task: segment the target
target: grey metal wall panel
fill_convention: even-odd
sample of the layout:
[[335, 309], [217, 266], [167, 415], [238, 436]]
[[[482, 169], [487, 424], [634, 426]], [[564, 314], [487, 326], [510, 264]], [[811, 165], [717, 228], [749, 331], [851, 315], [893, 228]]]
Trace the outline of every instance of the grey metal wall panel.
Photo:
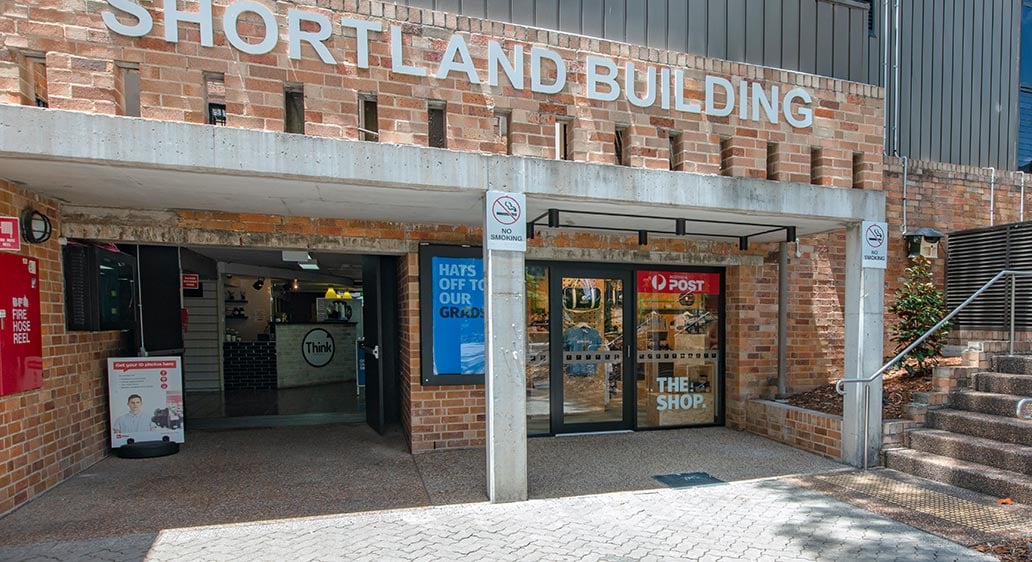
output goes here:
[[823, 75], [830, 76], [834, 74], [834, 10], [831, 4], [824, 2], [816, 2], [817, 23], [816, 55], [816, 73]]
[[754, 2], [743, 5], [744, 15], [744, 36], [745, 62], [762, 66], [764, 57], [764, 29], [767, 25], [763, 4]]
[[536, 0], [511, 0], [511, 14], [512, 22], [521, 25], [536, 26], [535, 10], [537, 2]]
[[[855, 81], [861, 81], [867, 74], [867, 62], [864, 56], [866, 52], [866, 42], [856, 41], [851, 41], [843, 46], [843, 50], [848, 50], [848, 79]], [[867, 20], [864, 13], [858, 10], [847, 10], [848, 17], [849, 37], [858, 36], [867, 31]]]
[[625, 0], [605, 0], [605, 9], [603, 27], [603, 37], [610, 38], [619, 41], [626, 41], [626, 25]]
[[512, 22], [512, 13], [510, 0], [486, 0], [486, 6], [487, 10], [486, 17], [488, 19]]
[[800, 46], [801, 42], [800, 19], [800, 0], [783, 0], [782, 5], [782, 47], [781, 58], [783, 67], [801, 69], [800, 62]]
[[900, 146], [911, 146], [910, 137], [911, 128], [909, 124], [912, 112], [912, 102], [914, 98], [913, 88], [915, 84], [913, 80], [905, 79], [912, 76], [915, 68], [915, 60], [914, 49], [920, 45], [920, 36], [916, 34], [912, 28], [914, 7], [911, 2], [906, 2], [901, 8], [901, 20], [907, 24], [901, 26], [900, 34], [901, 48], [901, 56], [899, 62], [899, 74], [901, 78], [899, 86], [900, 90], [899, 109], [899, 127], [896, 133], [900, 140]]
[[440, 9], [435, 6], [435, 0], [409, 0], [407, 3], [408, 6], [424, 9]]
[[727, 11], [728, 7], [725, 0], [709, 0], [706, 11], [707, 17], [707, 47], [704, 54], [710, 57], [719, 58], [727, 58], [728, 41], [727, 38]]
[[954, 44], [954, 8], [951, 4], [944, 7], [942, 16], [943, 24], [940, 44], [938, 44], [939, 52], [939, 57], [942, 63], [941, 86], [939, 93], [940, 102], [938, 107], [941, 108], [938, 120], [938, 153], [946, 155], [952, 151], [952, 125], [954, 74], [953, 69], [954, 55], [956, 51]]
[[1006, 138], [1008, 147], [1006, 157], [1007, 168], [1012, 169], [1021, 165], [1017, 158], [1019, 131], [1020, 100], [1019, 79], [1019, 49], [1021, 13], [1021, 4], [1015, 3], [1008, 8], [1009, 38], [1004, 44], [1011, 46], [1008, 59], [1013, 62], [1009, 66], [1009, 73], [1006, 90], [1009, 95], [1009, 101], [1005, 106], [1010, 112], [1008, 123], [1008, 131]]
[[942, 0], [923, 0], [922, 5], [914, 1], [915, 6], [923, 7], [924, 11], [921, 56], [918, 60], [921, 64], [921, 105], [918, 109], [917, 116], [921, 121], [917, 123], [915, 133], [910, 136], [918, 138], [918, 156], [926, 160], [932, 158], [932, 107], [935, 103], [934, 82], [932, 76], [932, 68], [941, 64], [936, 56], [935, 47], [935, 32], [934, 28], [935, 16], [935, 7]]
[[[993, 16], [992, 40], [993, 45], [992, 54], [993, 66], [991, 70], [992, 80], [989, 100], [1001, 100], [1003, 82], [1006, 71], [1004, 67], [1005, 62], [1003, 53], [1004, 49], [1001, 40], [1006, 35], [1006, 27], [1003, 22], [1004, 12], [1003, 0], [993, 0], [992, 4]], [[994, 165], [993, 155], [1000, 154], [1002, 147], [1000, 133], [1004, 123], [1002, 108], [1002, 104], [996, 103], [988, 103], [989, 111], [990, 134], [989, 143], [989, 157], [984, 165]]]
[[[962, 142], [960, 160], [966, 162], [973, 161], [974, 148], [977, 143], [972, 125], [973, 90], [975, 85], [973, 81], [973, 68], [975, 49], [981, 45], [980, 32], [976, 34], [976, 29], [980, 29], [980, 20], [976, 21], [976, 11], [973, 3], [967, 1], [964, 11], [967, 24], [963, 26], [964, 40], [964, 45], [962, 61], [962, 84], [961, 112], [956, 118], [960, 121]], [[905, 151], [909, 147], [901, 142], [901, 150]]]
[[953, 162], [960, 162], [962, 157], [963, 128], [959, 120], [963, 110], [963, 88], [965, 80], [963, 69], [963, 60], [967, 51], [964, 50], [965, 38], [963, 23], [965, 19], [964, 8], [961, 2], [956, 2], [953, 8], [953, 18], [951, 27], [953, 35], [953, 43], [954, 47], [951, 51], [952, 62], [951, 111], [948, 121], [950, 125], [950, 147], [948, 161]]
[[762, 65], [778, 68], [782, 67], [782, 32], [783, 28], [782, 13], [782, 0], [766, 0], [763, 4], [763, 19], [764, 23], [763, 34], [763, 56]]
[[487, 0], [461, 0], [461, 14], [472, 17], [487, 18], [487, 8], [486, 4]]
[[583, 11], [582, 0], [561, 0], [558, 5], [559, 13], [559, 29], [570, 32], [583, 33], [582, 22], [582, 13]]
[[799, 23], [799, 58], [798, 69], [804, 72], [817, 73], [817, 25], [817, 0], [800, 0]]
[[[668, 0], [647, 0], [646, 13], [645, 41], [647, 45], [658, 48], [669, 49], [670, 47], [667, 35], [668, 29], [668, 21], [671, 10]], [[675, 0], [675, 3], [679, 3], [683, 5], [683, 1]], [[683, 47], [675, 49], [683, 52]], [[682, 23], [682, 30], [685, 28]]]
[[727, 6], [727, 10], [725, 18], [727, 51], [724, 57], [730, 60], [741, 61], [745, 60], [746, 51], [745, 47], [746, 27], [745, 0], [725, 0]]
[[559, 6], [560, 0], [537, 0], [535, 11], [536, 26], [547, 29], [561, 29], [559, 26]]
[[849, 73], [849, 53], [850, 45], [848, 41], [837, 41], [836, 38], [849, 38], [850, 24], [849, 20], [850, 8], [844, 5], [832, 5], [833, 31], [833, 35], [831, 40], [832, 54], [832, 76], [848, 77]]
[[[421, 3], [428, 4], [433, 3], [432, 9], [453, 13], [459, 13], [461, 9], [461, 0], [420, 0]], [[417, 2], [413, 2], [414, 5]]]
[[643, 2], [626, 2], [624, 9], [626, 21], [625, 41], [634, 44], [647, 45], [651, 47], [662, 47], [662, 45], [654, 45], [647, 42], [647, 6]]
[[982, 15], [981, 22], [981, 49], [976, 60], [984, 62], [981, 66], [981, 81], [979, 85], [980, 97], [977, 102], [977, 110], [974, 114], [977, 120], [973, 127], [978, 131], [979, 139], [977, 157], [973, 164], [983, 166], [988, 160], [988, 143], [990, 135], [990, 126], [989, 119], [990, 115], [989, 106], [985, 101], [990, 98], [993, 60], [992, 62], [991, 57], [993, 43], [992, 38], [993, 31], [992, 24], [992, 0], [987, 0], [980, 3]]
[[604, 20], [605, 0], [582, 0], [581, 20], [582, 32], [583, 34], [595, 37], [604, 37]]
[[[675, 24], [679, 22], [685, 22], [687, 31], [686, 46], [686, 52], [702, 55], [708, 55], [708, 45], [709, 37], [708, 32], [709, 4], [708, 0], [688, 0], [683, 17], [679, 12], [672, 12], [671, 23]], [[672, 38], [675, 32], [672, 30], [670, 34]], [[671, 6], [679, 4], [676, 0]]]

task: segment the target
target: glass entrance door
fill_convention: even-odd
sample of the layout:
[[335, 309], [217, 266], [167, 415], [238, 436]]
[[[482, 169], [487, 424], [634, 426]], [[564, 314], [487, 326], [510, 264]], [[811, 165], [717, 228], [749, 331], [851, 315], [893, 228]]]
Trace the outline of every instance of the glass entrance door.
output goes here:
[[624, 299], [625, 292], [631, 291], [629, 272], [594, 270], [581, 267], [574, 268], [556, 267], [550, 280], [551, 310], [561, 312], [550, 318], [551, 364], [560, 367], [551, 369], [552, 402], [551, 406], [552, 430], [556, 433], [579, 431], [601, 431], [631, 428], [634, 409], [628, 382], [630, 378], [627, 362], [630, 351], [625, 336], [626, 324], [631, 318], [631, 298]]

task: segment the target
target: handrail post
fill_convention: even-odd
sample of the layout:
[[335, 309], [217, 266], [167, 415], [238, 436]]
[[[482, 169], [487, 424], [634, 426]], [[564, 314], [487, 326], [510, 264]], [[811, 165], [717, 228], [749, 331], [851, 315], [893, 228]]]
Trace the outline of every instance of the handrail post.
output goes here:
[[1014, 355], [1015, 326], [1015, 309], [1016, 277], [1015, 275], [1010, 275], [1010, 302], [1009, 347], [1009, 355]]
[[864, 445], [863, 452], [863, 470], [868, 470], [869, 466], [868, 453], [869, 455], [869, 432], [870, 410], [870, 383], [864, 384], [864, 413], [865, 417], [864, 422], [864, 437], [863, 441]]

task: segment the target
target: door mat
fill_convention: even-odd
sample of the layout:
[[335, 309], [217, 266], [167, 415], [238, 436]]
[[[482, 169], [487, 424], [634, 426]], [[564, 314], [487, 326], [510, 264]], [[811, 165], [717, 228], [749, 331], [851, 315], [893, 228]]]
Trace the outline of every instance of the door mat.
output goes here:
[[710, 475], [704, 472], [693, 472], [689, 473], [685, 473], [662, 475], [653, 476], [656, 480], [672, 488], [683, 488], [719, 484], [724, 484], [725, 482]]

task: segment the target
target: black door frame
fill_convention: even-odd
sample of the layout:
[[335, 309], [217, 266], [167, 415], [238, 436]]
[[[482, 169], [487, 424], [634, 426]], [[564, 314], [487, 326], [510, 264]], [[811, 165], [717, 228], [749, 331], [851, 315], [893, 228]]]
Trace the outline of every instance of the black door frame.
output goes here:
[[384, 433], [387, 426], [400, 420], [399, 328], [398, 309], [398, 256], [363, 255], [363, 287], [364, 341], [362, 346], [366, 367], [366, 413], [367, 423], [380, 434]]
[[[548, 435], [582, 432], [616, 431], [630, 429], [637, 431], [648, 431], [692, 427], [725, 426], [727, 401], [726, 382], [726, 356], [727, 338], [726, 289], [727, 273], [725, 267], [691, 266], [679, 266], [671, 264], [650, 264], [634, 263], [624, 264], [527, 260], [526, 265], [546, 268], [548, 277], [549, 306], [550, 431]], [[637, 333], [628, 334], [629, 328], [637, 325], [637, 272], [641, 270], [704, 273], [716, 273], [720, 275], [720, 297], [718, 303], [720, 322], [718, 326], [719, 342], [718, 355], [719, 367], [717, 375], [719, 392], [718, 413], [714, 423], [689, 425], [638, 428], [637, 421]], [[557, 312], [562, 310], [561, 280], [563, 275], [590, 278], [594, 276], [622, 278], [625, 274], [624, 301], [624, 397], [625, 419], [623, 423], [604, 422], [597, 424], [562, 424], [562, 317]]]
[[[550, 425], [553, 434], [566, 433], [628, 430], [634, 427], [634, 374], [635, 337], [627, 338], [628, 320], [633, 320], [633, 304], [627, 296], [631, 281], [631, 271], [594, 264], [552, 263], [550, 267], [549, 279], [550, 363]], [[623, 285], [624, 298], [622, 303], [623, 329], [621, 350], [622, 356], [622, 418], [618, 421], [610, 421], [579, 423], [565, 423], [564, 418], [564, 406], [563, 331], [562, 313], [554, 313], [562, 310], [562, 279], [569, 278], [604, 279], [620, 280]]]

